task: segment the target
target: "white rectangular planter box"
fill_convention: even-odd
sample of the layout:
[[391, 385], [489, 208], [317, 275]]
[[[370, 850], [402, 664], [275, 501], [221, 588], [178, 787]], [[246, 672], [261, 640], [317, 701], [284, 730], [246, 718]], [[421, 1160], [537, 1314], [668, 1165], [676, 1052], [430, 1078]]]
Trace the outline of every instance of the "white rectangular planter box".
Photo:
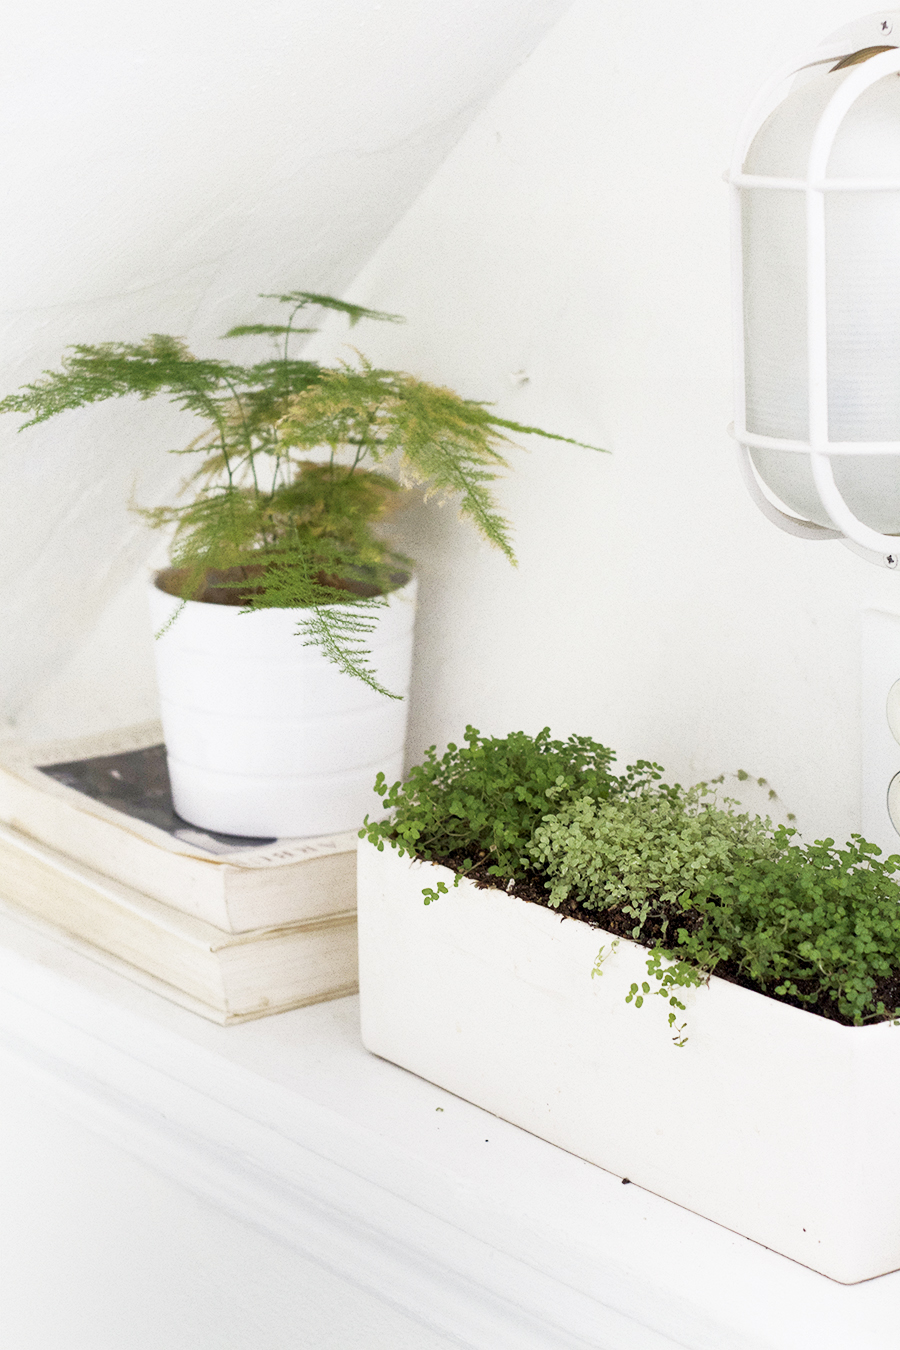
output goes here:
[[[360, 842], [358, 892], [362, 1034], [367, 1049], [589, 1161], [845, 1284], [900, 1269], [900, 1029], [887, 1024], [847, 1028], [713, 977], [708, 986], [681, 991], [688, 1044], [675, 1047], [663, 998], [649, 997], [640, 1010], [624, 1002], [631, 983], [646, 979], [646, 949], [624, 939], [612, 953], [610, 934], [495, 890], [480, 890], [466, 880], [454, 889], [451, 871]], [[450, 892], [426, 907], [421, 890], [443, 879]], [[601, 979], [590, 976], [601, 945], [607, 950]]]

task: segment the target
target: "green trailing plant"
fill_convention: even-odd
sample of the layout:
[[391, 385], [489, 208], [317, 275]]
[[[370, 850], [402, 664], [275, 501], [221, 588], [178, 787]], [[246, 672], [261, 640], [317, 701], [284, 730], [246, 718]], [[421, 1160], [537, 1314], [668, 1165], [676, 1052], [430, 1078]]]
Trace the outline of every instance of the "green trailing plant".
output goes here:
[[858, 1024], [896, 1013], [900, 986], [892, 992], [889, 1006], [878, 990], [900, 974], [900, 892], [893, 878], [900, 867], [900, 856], [881, 861], [877, 847], [856, 836], [841, 850], [830, 840], [801, 845], [793, 829], [719, 807], [706, 783], [687, 790], [653, 784], [631, 799], [596, 802], [586, 796], [545, 818], [534, 834], [531, 850], [547, 881], [549, 904], [555, 907], [574, 894], [581, 908], [632, 925], [627, 934], [652, 949], [647, 970], [656, 987], [632, 985], [628, 998], [640, 1006], [649, 991], [668, 998], [673, 1007], [684, 1008], [669, 991], [702, 980], [717, 969], [762, 991]]
[[794, 830], [718, 806], [708, 784], [686, 790], [653, 785], [632, 799], [597, 803], [584, 798], [545, 818], [531, 842], [535, 859], [543, 869], [551, 906], [574, 894], [583, 910], [629, 926], [627, 935], [649, 946], [648, 975], [653, 984], [633, 985], [627, 998], [639, 1007], [648, 993], [658, 994], [683, 1011], [673, 989], [701, 981], [716, 970], [762, 991], [856, 1024], [895, 1014], [899, 986], [888, 1005], [878, 990], [900, 974], [900, 893], [894, 880], [900, 858], [880, 861], [877, 848], [856, 836], [840, 851], [831, 840], [803, 846]]
[[733, 773], [721, 775], [712, 782], [718, 786], [732, 781], [736, 786], [731, 789], [739, 794], [742, 800], [744, 796], [743, 785], [749, 783], [752, 791], [761, 789], [765, 791], [766, 809], [777, 813], [783, 813], [785, 821], [790, 825], [794, 824], [796, 820], [795, 814], [789, 811], [784, 803], [765, 777], [758, 777], [743, 769], [739, 769]]
[[854, 1025], [900, 1015], [900, 892], [895, 879], [900, 868], [898, 855], [882, 859], [878, 848], [855, 833], [842, 849], [830, 838], [806, 846], [793, 843], [795, 831], [779, 826], [773, 837], [774, 850], [756, 859], [742, 858], [729, 873], [706, 885], [686, 913], [687, 922], [678, 929], [675, 954], [707, 972], [729, 967], [765, 992], [834, 1015]]
[[422, 484], [428, 493], [457, 500], [461, 515], [513, 562], [509, 527], [496, 508], [491, 486], [507, 464], [503, 453], [512, 432], [575, 444], [580, 442], [497, 416], [488, 406], [401, 372], [378, 369], [363, 357], [327, 368], [293, 354], [296, 336], [316, 331], [298, 322], [309, 307], [340, 312], [354, 325], [362, 319], [398, 322], [400, 317], [308, 291], [266, 296], [284, 307], [284, 321], [237, 325], [225, 338], [268, 337], [274, 349], [266, 359], [250, 364], [195, 356], [180, 338], [154, 334], [140, 342], [73, 346], [55, 370], [0, 401], [0, 411], [27, 415], [21, 430], [76, 408], [118, 397], [164, 397], [202, 420], [203, 430], [181, 453], [200, 456], [179, 503], [142, 511], [152, 525], [173, 529], [172, 572], [165, 584], [180, 596], [256, 608], [275, 607], [301, 610], [298, 630], [306, 642], [317, 644], [339, 668], [386, 694], [369, 663], [368, 641], [388, 594], [408, 578], [410, 560], [391, 547], [382, 524], [402, 488]]
[[366, 823], [363, 833], [381, 849], [387, 839], [401, 850], [426, 860], [452, 861], [458, 876], [479, 867], [489, 875], [507, 880], [533, 871], [529, 847], [533, 832], [553, 802], [559, 804], [587, 793], [600, 801], [612, 794], [633, 791], [659, 773], [655, 766], [643, 763], [630, 767], [620, 779], [610, 771], [614, 753], [588, 737], [570, 736], [566, 742], [552, 739], [549, 727], [533, 737], [518, 731], [503, 737], [483, 737], [475, 727], [467, 726], [462, 746], [451, 743], [440, 758], [433, 745], [426, 753], [423, 763], [411, 769], [407, 780], [389, 786], [380, 772], [375, 786], [390, 820]]
[[[669, 1004], [675, 1044], [686, 1045], [685, 1024], [676, 1025], [683, 990], [706, 981], [712, 973], [850, 1025], [900, 1017], [900, 855], [882, 859], [878, 848], [856, 835], [841, 849], [830, 839], [804, 845], [794, 829], [737, 811], [707, 783], [688, 788], [663, 783], [659, 767], [642, 761], [617, 778], [611, 771], [613, 752], [584, 737], [551, 742], [549, 731], [487, 739], [469, 727], [464, 748], [451, 746], [441, 759], [432, 748], [404, 784], [378, 785], [390, 818], [363, 831], [381, 848], [386, 840], [416, 857], [447, 863], [458, 872], [501, 878], [506, 889], [602, 927], [615, 937], [636, 940], [648, 948], [647, 980], [632, 984], [626, 1000], [639, 1008], [647, 997], [660, 996]], [[448, 889], [440, 882], [424, 894], [429, 903]], [[603, 975], [604, 947], [591, 974]]]
[[[713, 788], [703, 782], [690, 789], [653, 782], [631, 796], [599, 801], [585, 795], [544, 817], [532, 836], [528, 850], [548, 889], [548, 904], [555, 909], [572, 896], [583, 911], [614, 911], [631, 938], [649, 945], [648, 974], [653, 983], [632, 984], [625, 1000], [639, 1008], [650, 993], [663, 997], [670, 1004], [669, 1025], [674, 1028], [678, 1013], [686, 1010], [675, 990], [703, 982], [705, 970], [668, 950], [677, 940], [685, 910], [702, 891], [736, 866], [739, 859], [755, 859], [775, 851], [768, 822], [716, 806]], [[675, 1044], [687, 1044], [683, 1025]]]
[[716, 806], [714, 790], [704, 782], [686, 790], [656, 781], [624, 799], [598, 800], [586, 794], [557, 809], [552, 788], [549, 793], [552, 809], [537, 826], [528, 846], [533, 865], [549, 882], [548, 904], [555, 908], [572, 895], [584, 910], [615, 908], [633, 923], [629, 936], [637, 939], [652, 926], [664, 941], [669, 935], [670, 915], [746, 857], [757, 858], [775, 850], [768, 822]]

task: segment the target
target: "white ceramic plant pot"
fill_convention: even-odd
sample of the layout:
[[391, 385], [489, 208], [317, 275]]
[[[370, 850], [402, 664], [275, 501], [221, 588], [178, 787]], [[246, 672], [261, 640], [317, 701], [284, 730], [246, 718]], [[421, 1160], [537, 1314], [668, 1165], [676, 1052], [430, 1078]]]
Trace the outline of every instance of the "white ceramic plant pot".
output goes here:
[[154, 645], [164, 733], [175, 809], [185, 821], [219, 832], [250, 836], [298, 837], [328, 834], [358, 827], [367, 813], [378, 813], [381, 803], [372, 789], [378, 769], [391, 781], [402, 774], [412, 650], [416, 583], [414, 578], [390, 595], [370, 641], [372, 664], [381, 683], [404, 699], [389, 699], [344, 673], [296, 633], [301, 611], [271, 608], [244, 614], [235, 606], [180, 600], [152, 585], [150, 591], [151, 619], [157, 634], [181, 605], [183, 609]]
[[[358, 886], [362, 1034], [365, 1047], [544, 1139], [843, 1283], [854, 1283], [900, 1268], [900, 1029], [889, 1024], [850, 1029], [713, 977], [708, 986], [683, 991], [687, 1044], [676, 1048], [663, 999], [651, 996], [639, 1010], [624, 1001], [631, 984], [646, 979], [646, 949], [624, 939], [609, 955], [614, 939], [602, 931], [495, 890], [480, 890], [466, 880], [454, 889], [451, 871], [360, 842]], [[450, 890], [426, 908], [421, 889], [442, 879]], [[601, 979], [590, 976], [601, 945], [607, 952]]]

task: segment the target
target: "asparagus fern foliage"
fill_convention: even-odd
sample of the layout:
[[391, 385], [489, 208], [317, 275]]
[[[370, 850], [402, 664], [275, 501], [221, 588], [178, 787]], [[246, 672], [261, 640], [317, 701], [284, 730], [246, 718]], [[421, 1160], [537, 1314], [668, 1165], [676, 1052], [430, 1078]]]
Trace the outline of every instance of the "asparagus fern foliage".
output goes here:
[[0, 411], [27, 415], [22, 430], [69, 410], [118, 397], [164, 398], [201, 419], [205, 429], [180, 452], [201, 457], [177, 503], [141, 511], [153, 526], [173, 528], [173, 585], [181, 597], [240, 604], [247, 610], [269, 607], [298, 609], [298, 633], [344, 671], [388, 696], [371, 664], [367, 644], [387, 595], [405, 581], [411, 563], [384, 538], [381, 523], [402, 487], [424, 485], [427, 495], [456, 498], [462, 516], [514, 563], [509, 526], [496, 509], [491, 486], [507, 464], [500, 448], [511, 443], [507, 433], [532, 434], [571, 444], [583, 443], [496, 416], [488, 406], [401, 372], [378, 369], [363, 357], [328, 368], [293, 355], [295, 337], [316, 331], [297, 322], [308, 307], [342, 312], [352, 326], [363, 319], [402, 323], [400, 317], [309, 291], [263, 296], [286, 308], [285, 322], [237, 325], [224, 338], [267, 337], [274, 346], [269, 358], [249, 365], [195, 356], [181, 338], [154, 333], [140, 342], [73, 346], [60, 367], [0, 401]]

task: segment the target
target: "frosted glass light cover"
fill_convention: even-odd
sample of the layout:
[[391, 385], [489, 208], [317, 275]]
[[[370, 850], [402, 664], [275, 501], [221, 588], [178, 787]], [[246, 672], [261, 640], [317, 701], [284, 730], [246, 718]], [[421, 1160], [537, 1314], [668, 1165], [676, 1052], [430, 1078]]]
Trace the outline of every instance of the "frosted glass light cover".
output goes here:
[[[829, 439], [833, 441], [900, 441], [900, 191], [832, 192], [826, 194], [826, 267]], [[746, 430], [769, 437], [807, 440], [809, 433], [807, 352], [806, 201], [803, 191], [754, 188], [742, 191], [746, 408]], [[828, 178], [900, 178], [900, 77], [890, 73], [867, 88], [851, 107], [838, 130], [827, 167]], [[758, 130], [744, 161], [745, 173], [806, 179], [813, 135], [828, 101], [855, 67], [817, 73], [789, 93]], [[885, 456], [832, 457], [836, 484], [854, 515], [880, 533], [900, 534], [900, 459]], [[822, 526], [832, 525], [815, 489], [808, 457], [787, 451], [753, 449], [752, 459], [763, 479], [787, 507]]]

